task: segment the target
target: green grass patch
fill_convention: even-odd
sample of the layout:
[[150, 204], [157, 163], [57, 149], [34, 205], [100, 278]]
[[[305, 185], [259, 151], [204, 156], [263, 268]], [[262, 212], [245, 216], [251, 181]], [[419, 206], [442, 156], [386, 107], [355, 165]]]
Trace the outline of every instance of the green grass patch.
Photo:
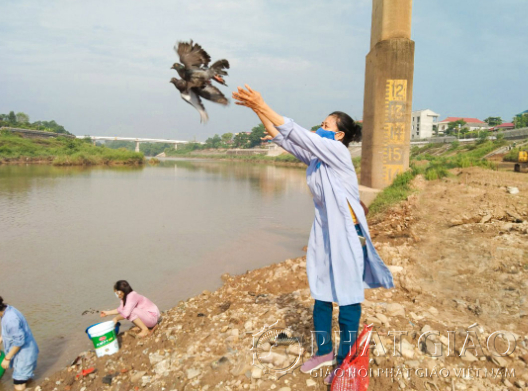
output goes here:
[[[501, 139], [493, 141], [488, 140], [479, 144], [467, 145], [461, 145], [453, 143], [449, 149], [439, 156], [435, 156], [431, 155], [432, 150], [443, 147], [446, 144], [431, 144], [421, 147], [413, 147], [411, 151], [411, 167], [408, 171], [397, 176], [392, 184], [383, 190], [376, 198], [370, 207], [370, 211], [375, 215], [386, 210], [390, 207], [406, 199], [413, 191], [411, 184], [416, 175], [422, 174], [426, 180], [437, 180], [451, 176], [450, 169], [458, 168], [477, 167], [481, 167], [491, 169], [496, 169], [496, 164], [483, 158], [487, 154], [500, 147], [506, 145], [506, 141]], [[451, 153], [456, 150], [456, 154]]]
[[375, 215], [385, 211], [390, 207], [408, 198], [408, 196], [412, 194], [413, 190], [411, 186], [411, 182], [418, 174], [423, 173], [423, 168], [412, 165], [409, 170], [398, 175], [394, 180], [392, 184], [381, 191], [370, 206], [369, 209], [371, 214]]
[[110, 149], [103, 146], [94, 146], [87, 140], [62, 137], [42, 139], [38, 138], [33, 139], [25, 138], [7, 131], [0, 132], [0, 160], [11, 161], [28, 158], [35, 160], [41, 159], [50, 161], [55, 165], [61, 166], [66, 165], [99, 165], [122, 164], [142, 164], [144, 159], [143, 154], [123, 149]]
[[459, 149], [460, 145], [460, 142], [457, 140], [456, 140], [452, 142], [450, 147], [449, 150], [449, 151], [453, 151]]
[[413, 146], [411, 149], [411, 159], [412, 159], [422, 154], [424, 154], [433, 149], [442, 148], [445, 144], [443, 143], [432, 143], [421, 146], [423, 147]]

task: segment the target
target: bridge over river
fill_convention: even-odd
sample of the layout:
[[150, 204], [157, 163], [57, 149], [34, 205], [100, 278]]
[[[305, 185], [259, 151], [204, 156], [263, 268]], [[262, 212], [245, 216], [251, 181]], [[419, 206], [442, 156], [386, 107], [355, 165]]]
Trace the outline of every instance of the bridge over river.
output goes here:
[[[140, 143], [144, 142], [151, 143], [157, 143], [174, 144], [174, 148], [177, 149], [178, 144], [187, 144], [191, 141], [176, 140], [168, 139], [159, 139], [143, 138], [123, 137], [101, 136], [77, 136], [77, 138], [83, 139], [88, 137], [92, 139], [95, 145], [97, 140], [110, 141], [131, 141], [136, 143], [135, 149], [136, 153], [140, 151], [139, 147]], [[203, 142], [198, 144], [204, 144]]]

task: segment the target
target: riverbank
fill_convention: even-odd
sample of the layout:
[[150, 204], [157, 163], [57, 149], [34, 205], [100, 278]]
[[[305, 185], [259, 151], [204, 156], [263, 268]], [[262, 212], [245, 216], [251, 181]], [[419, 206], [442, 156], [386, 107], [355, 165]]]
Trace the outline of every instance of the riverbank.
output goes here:
[[210, 159], [227, 161], [248, 162], [263, 164], [273, 164], [297, 167], [307, 167], [305, 165], [292, 155], [288, 153], [286, 153], [276, 156], [268, 156], [259, 154], [251, 155], [243, 155], [227, 154], [227, 150], [219, 151], [215, 150], [210, 151], [190, 152], [177, 153], [177, 151], [167, 154], [167, 150], [165, 153], [167, 159], [172, 158], [199, 159]]
[[[287, 152], [277, 156], [253, 155], [240, 155], [228, 154], [224, 151], [219, 153], [200, 153], [202, 152], [174, 153], [166, 156], [167, 159], [174, 158], [197, 159], [209, 159], [226, 161], [247, 162], [262, 164], [271, 164], [281, 166], [285, 166], [306, 168], [306, 165]], [[354, 157], [352, 161], [356, 170], [359, 171], [361, 157]]]
[[[374, 324], [379, 337], [373, 338], [377, 345], [370, 366], [374, 372], [369, 390], [501, 390], [525, 387], [527, 382], [528, 344], [527, 304], [524, 292], [528, 287], [528, 184], [522, 174], [471, 167], [451, 170], [450, 175], [440, 180], [426, 181], [421, 173], [410, 182], [413, 192], [407, 199], [370, 219], [370, 230], [378, 251], [393, 273], [396, 287], [390, 290], [366, 290], [361, 323]], [[314, 389], [325, 390], [320, 373], [306, 375], [299, 372], [297, 359], [306, 360], [311, 355], [312, 302], [306, 278], [305, 257], [300, 257], [235, 276], [223, 275], [223, 287], [182, 301], [163, 314], [164, 319], [159, 328], [147, 339], [135, 339], [133, 330], [126, 330], [120, 336], [120, 353], [97, 359], [93, 351], [84, 352], [76, 363], [38, 383], [41, 391], [86, 391], [103, 389], [105, 375], [111, 390], [212, 390], [273, 389], [285, 391]], [[253, 348], [259, 332], [269, 325], [287, 328], [292, 336], [302, 339], [301, 346], [291, 345], [286, 349], [274, 348], [271, 354], [263, 354], [267, 341]], [[495, 356], [488, 351], [486, 339], [497, 330], [505, 330], [516, 347], [511, 356]], [[98, 371], [82, 379], [75, 379], [79, 371], [92, 367]], [[396, 343], [389, 331], [405, 331], [401, 345]], [[460, 356], [468, 330], [474, 333], [465, 354]], [[419, 336], [426, 331], [438, 331], [425, 342]], [[506, 187], [516, 187], [520, 192], [511, 195]], [[497, 341], [497, 349], [505, 348], [504, 341]], [[454, 344], [447, 346], [452, 335], [457, 335]], [[334, 329], [338, 328], [335, 310]], [[478, 342], [483, 348], [475, 349]]]
[[62, 137], [52, 138], [26, 138], [6, 131], [0, 132], [0, 164], [50, 164], [58, 166], [118, 165], [140, 165], [144, 163], [144, 159], [143, 154], [125, 150], [116, 150], [107, 148], [103, 146], [93, 146], [91, 142], [80, 139]]

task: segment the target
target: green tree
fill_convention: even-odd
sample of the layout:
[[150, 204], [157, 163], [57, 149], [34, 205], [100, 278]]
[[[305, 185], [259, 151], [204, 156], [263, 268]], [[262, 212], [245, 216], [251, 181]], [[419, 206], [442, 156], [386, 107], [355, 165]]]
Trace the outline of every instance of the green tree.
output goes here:
[[522, 114], [515, 117], [514, 116], [513, 122], [515, 126], [515, 128], [521, 128], [528, 127], [528, 113], [524, 114]]
[[208, 138], [205, 143], [206, 148], [212, 148], [216, 149], [219, 148], [222, 141], [221, 137], [217, 134], [215, 134], [212, 138]]
[[314, 125], [316, 126], [312, 126], [310, 130], [312, 131], [316, 131], [322, 126], [320, 125]]
[[233, 138], [233, 133], [224, 133], [221, 137], [222, 143], [226, 145], [230, 143], [228, 142], [231, 142]]
[[448, 123], [448, 126], [445, 132], [448, 135], [454, 134], [455, 135], [463, 134], [463, 133], [462, 129], [467, 127], [464, 126], [468, 123], [462, 119], [459, 120], [455, 121], [453, 121]]
[[12, 124], [16, 124], [17, 121], [16, 116], [14, 112], [15, 111], [10, 111], [8, 115], [8, 122]]
[[29, 117], [28, 115], [22, 112], [20, 112], [16, 114], [16, 122], [22, 124], [27, 124], [30, 122]]
[[246, 132], [242, 132], [237, 134], [236, 134], [233, 139], [233, 146], [236, 148], [248, 148], [249, 144], [249, 136]]
[[249, 148], [252, 148], [257, 146], [261, 144], [262, 142], [261, 138], [262, 138], [266, 135], [266, 131], [264, 125], [260, 124], [253, 128], [252, 129], [251, 133], [249, 136]]
[[502, 124], [503, 122], [502, 118], [500, 117], [489, 117], [484, 120], [490, 127], [494, 127]]
[[58, 124], [53, 120], [51, 121], [37, 121], [32, 124], [37, 130], [42, 130], [63, 134], [68, 134], [72, 134], [66, 130], [63, 126]]

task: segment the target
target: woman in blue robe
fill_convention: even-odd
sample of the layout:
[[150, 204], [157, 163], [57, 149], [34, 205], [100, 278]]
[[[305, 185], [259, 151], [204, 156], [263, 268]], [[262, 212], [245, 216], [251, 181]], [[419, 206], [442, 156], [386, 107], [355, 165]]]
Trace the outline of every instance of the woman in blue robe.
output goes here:
[[3, 342], [5, 357], [1, 364], [4, 369], [13, 368], [13, 380], [15, 390], [20, 391], [24, 390], [29, 379], [33, 377], [37, 362], [39, 350], [25, 317], [15, 308], [3, 302], [3, 298], [0, 297], [1, 336], [0, 339]]
[[[360, 201], [357, 177], [348, 148], [349, 142], [361, 140], [361, 129], [346, 113], [334, 112], [327, 117], [315, 133], [301, 127], [291, 119], [278, 114], [265, 103], [260, 94], [246, 85], [246, 89], [239, 88], [232, 94], [237, 104], [251, 108], [259, 117], [273, 141], [307, 165], [307, 182], [313, 196], [315, 208], [315, 218], [310, 235], [307, 254], [307, 272], [311, 295], [315, 300], [313, 313], [314, 323], [314, 336], [318, 349], [316, 354], [301, 367], [301, 372], [308, 373], [327, 365], [340, 364], [346, 356], [357, 336], [361, 311], [361, 303], [364, 299], [364, 288], [394, 288], [392, 275], [377, 253], [370, 236], [366, 219], [366, 208]], [[331, 336], [332, 312], [334, 302], [339, 305], [340, 346], [336, 358], [333, 351]], [[331, 384], [335, 371], [325, 379], [325, 383]]]

